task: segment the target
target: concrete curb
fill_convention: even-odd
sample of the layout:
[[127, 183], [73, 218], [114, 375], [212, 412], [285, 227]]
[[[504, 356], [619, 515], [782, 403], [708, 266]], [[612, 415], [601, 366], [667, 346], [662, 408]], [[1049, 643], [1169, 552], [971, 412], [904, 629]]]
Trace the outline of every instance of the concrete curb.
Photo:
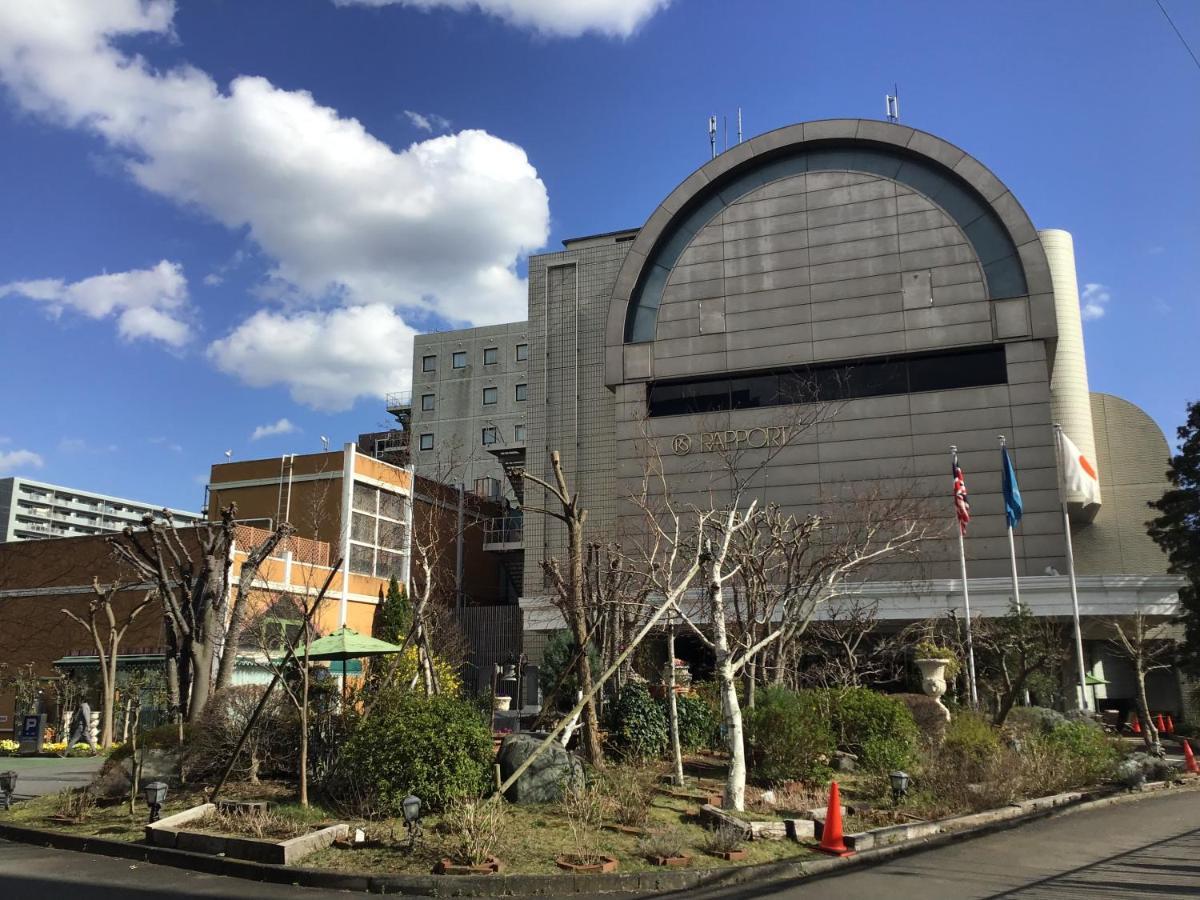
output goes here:
[[973, 824], [929, 836], [856, 853], [848, 858], [824, 857], [709, 870], [670, 870], [588, 875], [395, 876], [290, 867], [217, 857], [183, 850], [0, 824], [0, 838], [58, 849], [86, 852], [256, 881], [357, 892], [437, 897], [458, 896], [560, 896], [601, 893], [651, 893], [731, 886], [753, 881], [757, 884], [831, 877], [845, 870], [876, 865], [903, 855], [918, 853], [950, 843], [1011, 829], [1028, 822], [1136, 801], [1168, 792], [1200, 790], [1200, 780], [1179, 785], [1163, 782], [1132, 792], [1114, 788], [1076, 794], [1075, 799], [1053, 804], [1065, 795], [1024, 801], [1022, 811], [1010, 815], [1011, 807], [942, 821], [973, 820]]

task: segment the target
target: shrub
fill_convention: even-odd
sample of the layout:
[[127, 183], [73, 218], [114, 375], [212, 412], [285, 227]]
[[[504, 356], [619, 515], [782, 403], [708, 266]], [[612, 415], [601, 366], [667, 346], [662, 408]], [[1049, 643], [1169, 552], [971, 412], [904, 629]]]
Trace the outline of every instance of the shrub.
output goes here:
[[1067, 718], [1057, 711], [1049, 708], [1036, 706], [1014, 707], [1009, 713], [1005, 720], [1005, 724], [1018, 736], [1030, 736], [1036, 734], [1048, 734], [1067, 723]]
[[626, 685], [621, 691], [613, 712], [613, 737], [618, 748], [629, 758], [642, 760], [660, 757], [668, 747], [668, 723], [662, 709], [653, 699], [645, 685], [637, 682]]
[[890, 742], [897, 747], [901, 744], [907, 744], [907, 753], [910, 757], [916, 746], [917, 726], [905, 702], [866, 688], [844, 688], [819, 692], [822, 704], [828, 708], [833, 731], [839, 748], [854, 753], [863, 759], [867, 745], [874, 743], [878, 753], [882, 742]]
[[[565, 710], [572, 708], [577, 693], [580, 689], [575, 674], [568, 671], [577, 653], [577, 647], [570, 632], [562, 629], [549, 638], [543, 652], [543, 661], [538, 673], [539, 681], [544, 696], [548, 701], [557, 685], [558, 690], [554, 698], [556, 706]], [[588, 653], [594, 675], [600, 670], [600, 659], [596, 648], [589, 644]]]
[[589, 784], [567, 783], [564, 787], [562, 803], [563, 811], [567, 819], [575, 852], [573, 861], [580, 864], [594, 864], [600, 860], [601, 855], [598, 848], [599, 829], [603, 820], [604, 798], [599, 784]]
[[373, 790], [383, 813], [402, 815], [402, 799], [411, 792], [421, 798], [425, 810], [440, 810], [453, 798], [478, 796], [489, 786], [493, 760], [492, 741], [488, 727], [470, 703], [448, 695], [427, 696], [414, 692], [392, 691], [380, 701], [370, 715], [359, 721], [344, 748], [335, 785], [328, 786], [335, 800], [344, 799], [352, 775], [358, 790]]
[[916, 760], [916, 756], [912, 741], [902, 737], [891, 737], [875, 736], [868, 739], [861, 750], [860, 765], [864, 771], [877, 774], [888, 773], [894, 770], [910, 768]]
[[[227, 763], [261, 699], [265, 686], [247, 684], [234, 686], [219, 692], [211, 698], [182, 753], [181, 768], [191, 780], [218, 776]], [[293, 724], [295, 716], [281, 690], [273, 692], [259, 719], [249, 733], [233, 771], [234, 776], [257, 784], [260, 776], [294, 771], [295, 749], [297, 745], [298, 723]], [[168, 726], [170, 733], [147, 735], [139, 744], [149, 748], [154, 740], [164, 740], [168, 748], [177, 748], [178, 734], [175, 726]]]
[[507, 805], [501, 796], [497, 795], [487, 799], [471, 798], [457, 798], [449, 804], [442, 818], [442, 824], [448, 836], [446, 847], [449, 856], [456, 864], [474, 866], [484, 865], [496, 855], [507, 820]]
[[604, 787], [606, 795], [605, 814], [621, 825], [638, 828], [645, 827], [650, 818], [651, 804], [657, 792], [658, 774], [653, 768], [628, 765], [612, 765], [604, 773]]
[[1113, 775], [1118, 758], [1117, 748], [1101, 730], [1090, 723], [1065, 721], [1047, 734], [1037, 738], [1034, 742], [1064, 760], [1070, 774], [1068, 787], [1089, 785], [1110, 779]]
[[1170, 764], [1164, 760], [1152, 755], [1137, 751], [1116, 764], [1114, 773], [1117, 781], [1129, 788], [1134, 788], [1148, 781], [1156, 781], [1165, 780], [1171, 777], [1174, 771]]
[[[689, 695], [678, 695], [676, 699], [681, 749], [687, 751], [716, 747], [720, 742], [720, 717], [710, 704], [701, 698]], [[664, 698], [659, 703], [664, 719], [669, 722], [668, 699]]]
[[820, 780], [828, 773], [827, 763], [835, 748], [834, 735], [812, 692], [796, 693], [780, 687], [769, 687], [759, 691], [755, 707], [746, 714], [746, 729], [751, 768], [759, 782], [776, 783], [788, 780]]
[[969, 711], [962, 711], [955, 715], [947, 727], [939, 755], [949, 761], [951, 765], [966, 771], [977, 770], [991, 762], [999, 755], [1001, 746], [998, 734], [985, 717]]
[[703, 842], [703, 849], [712, 854], [719, 854], [732, 852], [741, 849], [746, 840], [744, 830], [728, 824], [723, 824], [718, 828], [708, 831]]
[[647, 835], [638, 841], [637, 848], [639, 855], [651, 860], [659, 858], [675, 858], [687, 855], [687, 842], [684, 834], [680, 828], [671, 828]]
[[954, 651], [931, 640], [926, 639], [917, 643], [914, 648], [914, 659], [938, 659], [946, 661], [945, 676], [948, 681], [956, 677], [962, 668], [957, 655]]

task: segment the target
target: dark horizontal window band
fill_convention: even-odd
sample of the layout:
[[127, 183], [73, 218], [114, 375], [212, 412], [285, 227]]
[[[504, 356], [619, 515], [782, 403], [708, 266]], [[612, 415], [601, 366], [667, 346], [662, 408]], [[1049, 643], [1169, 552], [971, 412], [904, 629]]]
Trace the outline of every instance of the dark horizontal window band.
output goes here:
[[708, 186], [671, 220], [646, 259], [627, 308], [624, 340], [628, 343], [655, 340], [658, 310], [669, 274], [692, 239], [720, 212], [749, 193], [773, 181], [811, 171], [850, 171], [886, 177], [917, 191], [945, 210], [967, 236], [983, 269], [990, 299], [1024, 296], [1028, 291], [1021, 261], [1014, 242], [996, 212], [964, 179], [942, 166], [898, 148], [861, 142], [808, 145], [798, 152], [755, 160]]
[[991, 345], [932, 353], [917, 353], [805, 366], [781, 367], [731, 375], [655, 381], [647, 385], [648, 415], [652, 417], [695, 414], [821, 402], [833, 402], [862, 398], [1006, 384], [1008, 380], [1004, 345]]

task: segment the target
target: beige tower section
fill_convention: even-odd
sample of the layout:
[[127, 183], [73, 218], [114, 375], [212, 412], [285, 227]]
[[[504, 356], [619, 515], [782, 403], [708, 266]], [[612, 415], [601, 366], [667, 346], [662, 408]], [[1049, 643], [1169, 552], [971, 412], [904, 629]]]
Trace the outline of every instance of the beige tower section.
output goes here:
[[[1045, 229], [1038, 232], [1049, 265], [1053, 287], [1058, 333], [1050, 386], [1052, 413], [1055, 421], [1061, 424], [1065, 433], [1095, 466], [1097, 459], [1089, 388], [1072, 236], [1069, 232], [1058, 229]], [[1096, 507], [1082, 508], [1083, 497], [1067, 494], [1071, 517], [1074, 521], [1089, 521], [1095, 516]]]

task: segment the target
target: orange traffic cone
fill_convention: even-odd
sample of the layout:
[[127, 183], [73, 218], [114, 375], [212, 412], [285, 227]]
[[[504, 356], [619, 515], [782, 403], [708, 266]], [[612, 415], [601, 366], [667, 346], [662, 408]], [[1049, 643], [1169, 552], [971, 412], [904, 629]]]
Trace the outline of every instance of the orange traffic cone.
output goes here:
[[1132, 721], [1131, 733], [1135, 735], [1139, 735], [1142, 733], [1142, 729], [1140, 721], [1140, 714], [1136, 713], [1134, 714]]
[[822, 829], [822, 835], [818, 850], [837, 856], [845, 856], [852, 855], [853, 851], [849, 850], [844, 843], [840, 797], [838, 785], [835, 780], [831, 785], [826, 817]]
[[1185, 771], [1193, 774], [1200, 773], [1200, 767], [1198, 765], [1189, 742], [1187, 739], [1183, 739], [1183, 749], [1185, 765]]
[[1166, 734], [1170, 735], [1175, 733], [1175, 729], [1171, 715], [1167, 713], [1166, 718]]
[[1156, 718], [1155, 724], [1158, 732], [1163, 734], [1167, 733], [1165, 723], [1161, 711]]

